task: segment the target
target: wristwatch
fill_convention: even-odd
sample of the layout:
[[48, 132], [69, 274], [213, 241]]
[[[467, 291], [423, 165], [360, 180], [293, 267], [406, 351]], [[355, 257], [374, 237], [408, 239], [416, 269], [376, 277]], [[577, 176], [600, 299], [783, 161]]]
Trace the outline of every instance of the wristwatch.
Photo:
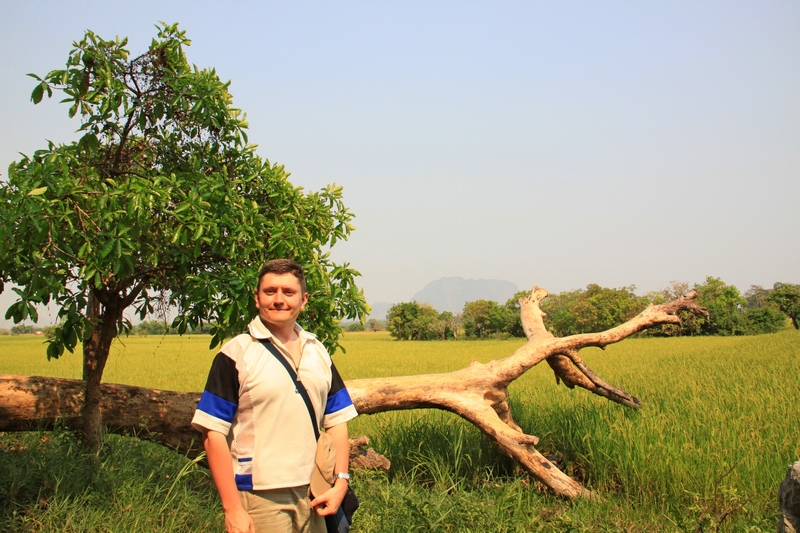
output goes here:
[[350, 474], [346, 472], [340, 472], [333, 476], [337, 479], [345, 479], [349, 484], [350, 478]]

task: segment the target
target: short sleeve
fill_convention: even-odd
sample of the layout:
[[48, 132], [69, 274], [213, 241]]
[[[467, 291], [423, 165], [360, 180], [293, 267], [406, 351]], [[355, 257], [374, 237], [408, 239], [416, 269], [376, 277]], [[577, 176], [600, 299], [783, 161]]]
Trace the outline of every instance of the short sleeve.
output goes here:
[[348, 392], [340, 375], [334, 364], [331, 362], [331, 387], [329, 391], [323, 419], [323, 427], [328, 428], [346, 422], [356, 417], [358, 414]]
[[192, 426], [199, 431], [208, 430], [217, 431], [226, 435], [229, 431], [238, 407], [239, 399], [239, 381], [235, 361], [220, 351], [214, 359], [203, 393], [192, 421]]

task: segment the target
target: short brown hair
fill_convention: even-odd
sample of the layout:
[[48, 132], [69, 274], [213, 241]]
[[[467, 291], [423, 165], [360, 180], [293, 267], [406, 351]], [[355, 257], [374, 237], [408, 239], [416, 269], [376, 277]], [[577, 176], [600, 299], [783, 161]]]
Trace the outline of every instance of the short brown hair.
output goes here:
[[267, 262], [260, 270], [256, 290], [258, 292], [262, 278], [267, 274], [278, 274], [276, 275], [290, 274], [294, 275], [300, 283], [302, 293], [307, 293], [305, 277], [303, 269], [301, 265], [292, 259], [274, 259]]

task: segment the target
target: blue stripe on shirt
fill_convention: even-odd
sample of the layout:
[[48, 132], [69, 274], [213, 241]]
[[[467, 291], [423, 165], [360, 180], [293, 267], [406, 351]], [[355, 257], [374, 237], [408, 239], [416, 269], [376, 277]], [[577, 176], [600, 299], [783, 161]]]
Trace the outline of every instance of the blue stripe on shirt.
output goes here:
[[353, 404], [353, 403], [346, 388], [342, 388], [333, 394], [328, 396], [325, 411], [326, 415], [337, 412]]
[[243, 475], [237, 474], [235, 476], [235, 482], [237, 486], [238, 490], [242, 491], [243, 490], [253, 490], [253, 485], [252, 474], [247, 474]]
[[205, 389], [197, 406], [197, 409], [206, 413], [214, 417], [225, 421], [232, 424], [238, 405], [223, 399]]

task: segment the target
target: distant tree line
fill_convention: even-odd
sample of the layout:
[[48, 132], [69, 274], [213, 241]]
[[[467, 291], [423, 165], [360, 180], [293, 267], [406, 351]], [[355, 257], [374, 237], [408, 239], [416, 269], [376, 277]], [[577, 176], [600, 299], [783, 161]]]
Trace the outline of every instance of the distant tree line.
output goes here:
[[[751, 335], [775, 332], [786, 326], [788, 318], [796, 329], [800, 320], [800, 285], [776, 283], [771, 290], [755, 285], [743, 294], [734, 286], [725, 284], [721, 279], [709, 276], [704, 282], [691, 287], [686, 283], [672, 282], [668, 288], [641, 296], [635, 294], [635, 286], [608, 289], [592, 283], [584, 289], [552, 294], [542, 302], [541, 308], [546, 314], [544, 323], [553, 334], [560, 337], [577, 334], [601, 331], [614, 327], [634, 317], [649, 304], [659, 304], [680, 297], [691, 288], [698, 292], [696, 302], [708, 310], [708, 318], [685, 314], [681, 325], [664, 325], [641, 333], [646, 336]], [[461, 313], [441, 312], [424, 303], [406, 302], [393, 305], [387, 313], [386, 328], [396, 340], [471, 339], [524, 337], [520, 319], [518, 299], [528, 293], [523, 291], [516, 294], [504, 304], [488, 300], [466, 302]]]
[[[171, 327], [169, 323], [163, 320], [151, 320], [149, 321], [144, 321], [134, 326], [131, 331], [131, 334], [140, 336], [159, 335], [169, 335], [178, 334], [177, 328]], [[200, 326], [191, 329], [191, 334], [210, 334], [215, 325], [214, 323], [205, 323]]]
[[363, 324], [360, 322], [355, 322], [344, 327], [345, 331], [352, 332], [372, 331], [373, 332], [382, 331], [386, 329], [385, 323], [374, 318], [370, 318]]
[[[128, 334], [141, 336], [156, 335], [167, 335], [178, 334], [177, 329], [169, 326], [169, 324], [161, 320], [152, 320], [150, 321], [144, 321], [136, 325], [131, 327]], [[5, 335], [32, 335], [39, 334], [51, 339], [57, 326], [51, 325], [40, 327], [32, 325], [19, 324], [12, 327], [10, 331], [4, 329], [0, 329], [0, 336]], [[196, 334], [209, 334], [214, 325], [213, 323], [204, 323], [202, 326], [191, 329], [191, 333]]]
[[[721, 279], [709, 276], [704, 283], [696, 285], [692, 288], [698, 292], [697, 303], [708, 310], [709, 317], [682, 316], [682, 325], [663, 325], [646, 333], [655, 336], [736, 335], [751, 335], [775, 332], [784, 327], [789, 319], [796, 329], [800, 318], [800, 285], [775, 283], [771, 290], [755, 284], [742, 295], [735, 286], [725, 284]], [[669, 288], [652, 295], [653, 303], [661, 303], [678, 296], [688, 289], [688, 285], [674, 282]]]
[[0, 329], [0, 335], [27, 335], [42, 334], [47, 327], [41, 328], [32, 325], [22, 324], [18, 324], [11, 327], [10, 331], [4, 329]]
[[[734, 286], [724, 283], [721, 279], [709, 276], [704, 282], [690, 287], [688, 283], [672, 282], [669, 287], [640, 296], [635, 294], [635, 286], [606, 288], [590, 283], [586, 288], [549, 295], [541, 304], [545, 325], [555, 335], [560, 337], [577, 334], [601, 331], [614, 327], [632, 318], [651, 303], [659, 304], [679, 297], [691, 288], [698, 292], [697, 303], [708, 310], [709, 317], [683, 316], [681, 325], [664, 325], [642, 332], [642, 336], [754, 335], [774, 332], [786, 326], [787, 318], [795, 328], [800, 329], [800, 285], [776, 282], [771, 290], [754, 284], [743, 294]], [[356, 322], [345, 327], [346, 331], [381, 331], [385, 329], [397, 340], [474, 339], [523, 337], [518, 300], [529, 293], [521, 291], [503, 304], [489, 300], [466, 302], [461, 313], [441, 312], [424, 303], [406, 302], [393, 305], [388, 312], [386, 322], [371, 318], [364, 323]], [[130, 334], [143, 336], [177, 334], [164, 320], [150, 320], [134, 325]], [[49, 338], [56, 326], [15, 325], [11, 328], [10, 335], [36, 334], [40, 332]], [[208, 334], [215, 324], [207, 323], [191, 331], [195, 334]], [[0, 330], [0, 335], [9, 335], [8, 330]]]

